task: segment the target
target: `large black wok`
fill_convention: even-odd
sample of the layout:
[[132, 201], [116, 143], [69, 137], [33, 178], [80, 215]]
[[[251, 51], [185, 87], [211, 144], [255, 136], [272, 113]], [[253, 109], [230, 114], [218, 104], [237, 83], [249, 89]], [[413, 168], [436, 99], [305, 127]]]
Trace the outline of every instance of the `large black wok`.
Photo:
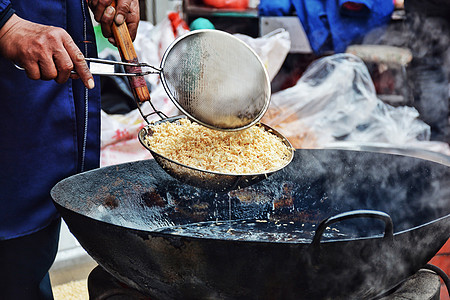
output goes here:
[[[226, 194], [220, 194], [184, 185], [168, 175], [152, 160], [136, 162], [103, 168], [70, 177], [57, 184], [51, 191], [55, 204], [72, 232], [89, 254], [105, 269], [121, 281], [156, 299], [369, 299], [388, 290], [416, 272], [429, 261], [450, 236], [450, 167], [422, 159], [398, 155], [346, 150], [297, 150], [293, 161], [288, 167], [256, 185]], [[220, 238], [188, 237], [158, 232], [162, 227], [217, 220], [226, 222], [230, 220], [258, 220], [260, 225], [271, 224], [277, 228], [302, 232], [303, 239], [278, 241], [248, 241]]]

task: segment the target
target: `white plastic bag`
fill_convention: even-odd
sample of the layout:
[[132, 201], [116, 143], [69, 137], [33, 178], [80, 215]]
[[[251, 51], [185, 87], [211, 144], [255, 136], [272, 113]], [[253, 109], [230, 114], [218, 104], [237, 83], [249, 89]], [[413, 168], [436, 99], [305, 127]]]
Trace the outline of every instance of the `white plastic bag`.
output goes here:
[[[413, 107], [393, 107], [384, 103], [377, 98], [374, 86], [367, 68], [362, 60], [351, 54], [336, 54], [315, 61], [306, 71], [294, 87], [273, 94], [266, 123], [278, 129], [289, 138], [295, 140], [302, 136], [303, 145], [293, 145], [297, 147], [317, 147], [335, 141], [376, 142], [402, 146], [424, 140], [430, 140], [430, 127], [418, 118], [418, 113]], [[309, 138], [304, 139], [306, 131]]]
[[273, 79], [279, 71], [283, 64], [290, 49], [291, 43], [289, 32], [284, 30], [285, 29], [281, 29], [267, 34], [258, 38], [253, 38], [249, 36], [241, 34], [235, 34], [235, 36], [243, 41], [249, 45], [258, 55], [267, 69], [270, 80], [274, 80]]

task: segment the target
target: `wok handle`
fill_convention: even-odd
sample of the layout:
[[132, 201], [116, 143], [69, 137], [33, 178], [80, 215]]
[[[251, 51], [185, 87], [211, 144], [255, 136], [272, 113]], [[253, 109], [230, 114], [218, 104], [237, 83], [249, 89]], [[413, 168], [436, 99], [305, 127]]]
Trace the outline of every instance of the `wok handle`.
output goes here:
[[327, 218], [320, 223], [316, 231], [312, 241], [311, 246], [315, 248], [319, 247], [321, 238], [326, 228], [335, 223], [345, 220], [357, 218], [374, 218], [379, 219], [385, 222], [385, 227], [384, 238], [389, 240], [393, 240], [393, 223], [391, 217], [386, 213], [380, 211], [372, 210], [352, 210], [354, 211], [345, 212], [332, 217]]
[[[132, 63], [137, 64], [139, 63], [137, 55], [135, 51], [131, 37], [129, 33], [128, 28], [125, 22], [120, 25], [118, 25], [113, 21], [112, 30], [113, 34], [121, 57], [122, 61], [128, 63]], [[150, 100], [150, 94], [145, 80], [143, 76], [137, 76], [133, 77], [127, 77], [134, 96], [140, 103]], [[135, 67], [125, 66], [126, 73], [142, 73], [141, 67]], [[116, 0], [114, 0], [110, 6], [116, 7]]]

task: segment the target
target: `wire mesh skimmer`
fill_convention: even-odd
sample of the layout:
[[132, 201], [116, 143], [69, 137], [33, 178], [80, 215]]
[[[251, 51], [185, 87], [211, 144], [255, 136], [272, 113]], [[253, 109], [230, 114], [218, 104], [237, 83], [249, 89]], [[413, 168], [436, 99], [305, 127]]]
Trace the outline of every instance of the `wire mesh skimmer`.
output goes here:
[[[139, 76], [156, 73], [160, 75], [162, 85], [170, 99], [180, 111], [191, 119], [203, 125], [214, 129], [232, 131], [250, 127], [260, 120], [268, 108], [271, 94], [270, 81], [265, 66], [255, 52], [245, 43], [234, 36], [225, 32], [217, 30], [197, 30], [188, 33], [178, 38], [169, 46], [162, 57], [160, 67], [155, 67], [145, 63], [135, 65], [143, 68], [148, 67], [153, 70], [136, 73], [117, 73], [108, 75]], [[90, 59], [91, 62], [105, 63], [105, 60]], [[121, 63], [128, 67], [135, 64]], [[107, 75], [102, 73], [95, 73], [101, 75]]]

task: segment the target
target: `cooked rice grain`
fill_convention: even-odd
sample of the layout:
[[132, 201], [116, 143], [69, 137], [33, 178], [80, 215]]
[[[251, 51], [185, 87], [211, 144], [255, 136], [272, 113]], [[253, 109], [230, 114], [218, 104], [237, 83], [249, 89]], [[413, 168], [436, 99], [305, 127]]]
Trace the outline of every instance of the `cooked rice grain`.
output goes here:
[[230, 174], [255, 174], [273, 171], [285, 165], [289, 159], [291, 151], [279, 137], [267, 131], [262, 126], [256, 125], [244, 130], [231, 132], [212, 130], [184, 118], [179, 120], [179, 124], [170, 122], [160, 123], [151, 127], [153, 134], [146, 137], [145, 142], [149, 148], [161, 155], [185, 165], [205, 170]]

